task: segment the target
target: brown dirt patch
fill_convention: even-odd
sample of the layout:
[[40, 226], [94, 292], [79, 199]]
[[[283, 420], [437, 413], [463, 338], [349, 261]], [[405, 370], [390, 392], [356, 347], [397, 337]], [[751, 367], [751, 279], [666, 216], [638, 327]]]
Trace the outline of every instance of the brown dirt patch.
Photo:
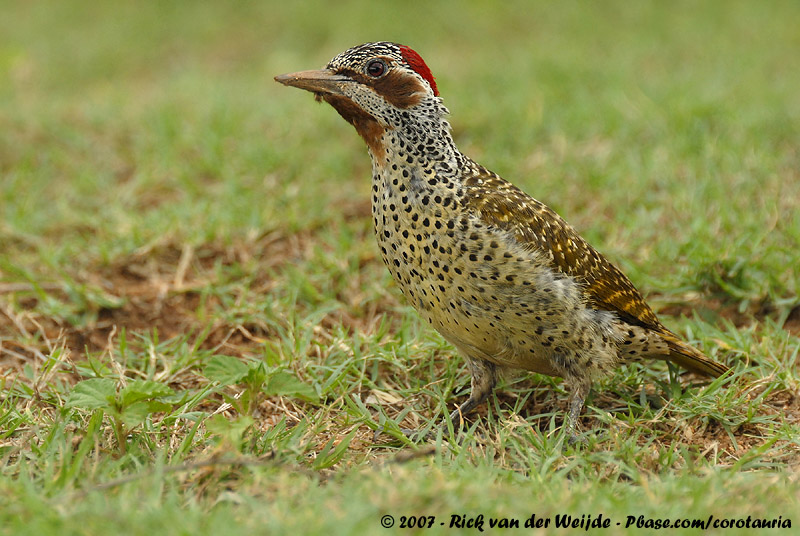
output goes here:
[[[158, 244], [111, 263], [72, 275], [74, 284], [91, 289], [99, 298], [87, 303], [84, 310], [70, 311], [79, 321], [71, 321], [68, 314], [59, 316], [42, 314], [42, 300], [49, 299], [66, 304], [75, 302], [64, 285], [47, 283], [40, 286], [48, 296], [44, 298], [28, 283], [0, 283], [0, 366], [22, 366], [38, 352], [55, 345], [63, 345], [75, 356], [102, 351], [109, 346], [109, 337], [126, 329], [128, 345], [137, 344], [135, 334], [157, 332], [160, 341], [185, 336], [201, 348], [224, 348], [224, 353], [235, 355], [258, 353], [266, 340], [277, 337], [273, 327], [260, 323], [220, 321], [220, 312], [225, 306], [214, 288], [221, 284], [227, 285], [227, 298], [242, 302], [253, 296], [263, 296], [280, 290], [282, 270], [309, 260], [317, 248], [325, 248], [313, 229], [290, 234], [272, 232], [226, 244], [210, 244], [196, 247], [168, 242]], [[398, 307], [393, 296], [377, 302], [357, 293], [361, 282], [356, 278], [341, 293], [342, 308], [329, 314], [320, 321], [320, 335], [342, 326], [348, 331], [375, 329], [381, 318]], [[246, 268], [241, 281], [219, 281], [219, 267], [237, 265]], [[345, 218], [362, 220], [366, 212], [362, 202], [345, 206]], [[360, 267], [381, 263], [373, 253], [359, 261]], [[203, 341], [191, 340], [202, 335]]]

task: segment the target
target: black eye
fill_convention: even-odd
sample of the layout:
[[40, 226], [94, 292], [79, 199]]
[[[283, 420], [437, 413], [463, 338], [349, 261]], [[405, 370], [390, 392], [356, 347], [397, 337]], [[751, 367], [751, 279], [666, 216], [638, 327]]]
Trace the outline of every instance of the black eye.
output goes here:
[[387, 68], [386, 64], [380, 60], [373, 60], [368, 63], [366, 69], [366, 73], [375, 78], [382, 76], [386, 72]]

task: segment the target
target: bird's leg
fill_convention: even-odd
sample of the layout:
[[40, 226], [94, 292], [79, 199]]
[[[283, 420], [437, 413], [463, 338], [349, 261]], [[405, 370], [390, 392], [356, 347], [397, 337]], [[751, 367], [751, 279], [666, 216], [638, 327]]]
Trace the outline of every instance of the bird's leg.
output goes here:
[[572, 385], [572, 389], [569, 398], [569, 410], [565, 426], [565, 430], [569, 443], [573, 444], [579, 441], [575, 431], [577, 426], [577, 422], [584, 404], [584, 401], [590, 390], [591, 386], [591, 382], [587, 380], [577, 380]]
[[[471, 382], [471, 390], [469, 398], [450, 414], [450, 418], [454, 430], [458, 429], [462, 421], [462, 417], [470, 412], [477, 406], [486, 400], [493, 390], [497, 382], [497, 376], [496, 365], [488, 361], [481, 359], [474, 359], [467, 357], [466, 361], [472, 375]], [[409, 438], [418, 432], [415, 430], [401, 428], [402, 433]], [[377, 441], [377, 439], [383, 431], [381, 428], [374, 431], [374, 440]], [[433, 432], [429, 432], [428, 437], [436, 436]], [[446, 433], [446, 422], [442, 427]]]
[[467, 357], [466, 360], [472, 375], [471, 382], [471, 390], [469, 398], [457, 409], [451, 413], [450, 418], [453, 425], [453, 429], [457, 430], [461, 423], [462, 417], [471, 411], [477, 406], [483, 402], [493, 390], [497, 381], [497, 376], [496, 365], [488, 361], [481, 359], [474, 359]]

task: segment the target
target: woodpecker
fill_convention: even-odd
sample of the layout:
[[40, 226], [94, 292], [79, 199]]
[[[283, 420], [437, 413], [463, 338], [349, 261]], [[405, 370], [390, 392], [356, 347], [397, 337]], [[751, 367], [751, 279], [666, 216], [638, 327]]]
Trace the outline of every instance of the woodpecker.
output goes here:
[[564, 425], [567, 437], [574, 439], [577, 421], [593, 380], [620, 365], [642, 359], [665, 359], [692, 371], [717, 378], [729, 368], [709, 358], [665, 327], [628, 278], [553, 210], [460, 152], [453, 141], [445, 107], [430, 69], [418, 53], [406, 46], [386, 41], [355, 46], [334, 57], [325, 68], [275, 76], [275, 81], [315, 93], [316, 99], [326, 101], [353, 127], [366, 143], [372, 163], [372, 218], [381, 256], [403, 294], [423, 318], [460, 352], [471, 373], [471, 395], [450, 415], [454, 427], [492, 392], [502, 369], [520, 369], [563, 378], [569, 391], [569, 411]]

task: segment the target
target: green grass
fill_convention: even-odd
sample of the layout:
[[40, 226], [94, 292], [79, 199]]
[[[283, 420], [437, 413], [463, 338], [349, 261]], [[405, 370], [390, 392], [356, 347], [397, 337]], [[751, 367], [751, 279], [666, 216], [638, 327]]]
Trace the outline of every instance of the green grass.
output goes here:
[[[380, 531], [380, 516], [436, 516], [432, 532], [452, 533], [450, 515], [502, 518], [602, 515], [612, 521], [611, 533], [623, 532], [627, 518], [787, 518], [800, 525], [800, 403], [798, 357], [800, 350], [800, 46], [796, 3], [702, 2], [508, 2], [490, 8], [479, 2], [334, 3], [122, 3], [4, 1], [0, 21], [0, 490], [0, 534], [79, 534], [363, 533]], [[596, 384], [581, 421], [586, 445], [573, 450], [559, 434], [567, 398], [560, 380], [534, 375], [511, 376], [455, 437], [414, 444], [399, 437], [399, 427], [433, 429], [465, 397], [470, 377], [456, 351], [425, 326], [403, 301], [377, 255], [369, 219], [369, 162], [362, 142], [332, 109], [271, 81], [275, 74], [318, 66], [351, 45], [382, 38], [404, 42], [419, 50], [437, 77], [460, 149], [559, 211], [643, 290], [666, 324], [736, 371], [732, 381], [706, 383], [657, 363], [623, 368]], [[378, 426], [390, 431], [376, 443], [372, 434]]]

